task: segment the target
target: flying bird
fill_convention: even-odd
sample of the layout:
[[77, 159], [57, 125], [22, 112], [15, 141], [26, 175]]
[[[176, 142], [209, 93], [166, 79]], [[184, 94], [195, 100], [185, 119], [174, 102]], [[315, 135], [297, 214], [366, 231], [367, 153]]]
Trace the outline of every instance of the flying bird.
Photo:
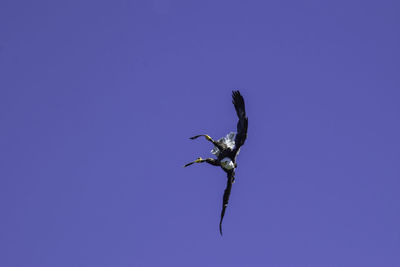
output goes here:
[[236, 159], [240, 151], [241, 146], [243, 145], [247, 137], [248, 119], [246, 116], [244, 99], [243, 98], [239, 91], [232, 91], [232, 101], [239, 119], [237, 125], [237, 133], [231, 132], [225, 136], [216, 141], [208, 135], [206, 134], [197, 135], [189, 138], [193, 140], [203, 136], [215, 146], [210, 152], [218, 158], [208, 158], [204, 159], [200, 157], [193, 161], [183, 166], [186, 167], [196, 163], [201, 163], [205, 162], [212, 165], [221, 167], [227, 175], [227, 184], [223, 196], [223, 202], [219, 227], [220, 233], [222, 236], [222, 223], [228, 203], [232, 185], [235, 180], [235, 170], [237, 166]]

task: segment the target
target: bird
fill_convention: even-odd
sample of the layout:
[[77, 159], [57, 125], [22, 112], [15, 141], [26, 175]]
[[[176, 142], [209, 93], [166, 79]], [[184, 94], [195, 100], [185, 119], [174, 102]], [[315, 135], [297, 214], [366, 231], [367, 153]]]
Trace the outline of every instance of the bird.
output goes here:
[[222, 210], [220, 216], [219, 230], [222, 237], [222, 224], [226, 209], [228, 204], [232, 186], [235, 180], [235, 172], [237, 165], [236, 160], [241, 148], [247, 139], [248, 119], [246, 115], [244, 98], [243, 97], [238, 90], [236, 91], [232, 91], [232, 101], [238, 117], [237, 128], [237, 132], [230, 132], [225, 136], [216, 141], [207, 134], [200, 134], [189, 138], [192, 140], [203, 137], [214, 145], [214, 148], [210, 152], [217, 157], [216, 159], [212, 158], [208, 158], [204, 159], [200, 157], [193, 161], [188, 163], [183, 167], [187, 167], [195, 163], [207, 163], [211, 165], [221, 167], [227, 176], [227, 184], [223, 196]]

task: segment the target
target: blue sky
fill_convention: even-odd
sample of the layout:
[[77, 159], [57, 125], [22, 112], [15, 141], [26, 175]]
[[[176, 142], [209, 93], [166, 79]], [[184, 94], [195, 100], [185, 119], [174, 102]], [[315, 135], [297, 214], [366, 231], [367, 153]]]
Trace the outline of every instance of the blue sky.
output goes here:
[[[37, 266], [269, 266], [273, 267], [400, 266], [399, 196], [400, 176], [400, 77], [399, 3], [395, 1], [134, 1], [5, 1], [0, 4], [0, 267]], [[183, 169], [184, 164], [200, 156], [207, 157], [212, 147], [204, 140], [188, 140], [191, 135], [207, 133], [216, 139], [235, 129], [237, 120], [231, 100], [231, 90], [240, 90], [245, 99], [249, 124], [248, 139], [239, 156], [235, 182], [224, 221], [224, 237], [219, 236], [218, 224], [226, 178], [222, 171], [212, 166], [198, 165]]]

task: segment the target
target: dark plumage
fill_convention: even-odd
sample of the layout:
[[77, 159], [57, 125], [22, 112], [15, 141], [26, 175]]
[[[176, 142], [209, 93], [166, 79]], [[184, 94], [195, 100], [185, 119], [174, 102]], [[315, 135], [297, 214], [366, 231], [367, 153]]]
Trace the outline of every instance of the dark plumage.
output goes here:
[[217, 156], [217, 159], [209, 158], [205, 159], [199, 158], [196, 160], [185, 165], [184, 168], [195, 163], [201, 163], [206, 162], [212, 165], [221, 167], [227, 173], [227, 185], [224, 192], [222, 208], [219, 227], [222, 236], [222, 223], [229, 200], [231, 189], [235, 179], [235, 169], [237, 166], [236, 159], [241, 147], [244, 143], [247, 137], [248, 119], [246, 116], [244, 100], [239, 91], [232, 91], [232, 101], [239, 119], [237, 125], [237, 133], [229, 133], [227, 136], [215, 141], [208, 135], [197, 135], [190, 138], [192, 140], [197, 138], [203, 136], [209, 141], [213, 143], [215, 148], [210, 152]]

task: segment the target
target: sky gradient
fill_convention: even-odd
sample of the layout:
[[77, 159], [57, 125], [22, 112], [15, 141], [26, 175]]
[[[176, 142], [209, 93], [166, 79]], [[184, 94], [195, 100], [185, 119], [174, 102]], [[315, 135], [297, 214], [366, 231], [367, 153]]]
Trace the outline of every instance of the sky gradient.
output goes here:
[[[189, 266], [346, 267], [363, 266], [400, 267], [400, 49], [399, 1], [160, 1], [18, 1], [2, 0], [0, 8], [0, 267], [34, 267]], [[249, 121], [248, 139], [238, 158], [238, 168], [223, 226], [224, 236], [219, 236], [218, 225], [226, 176], [220, 169], [206, 165], [182, 166], [200, 156], [207, 157], [212, 147], [204, 140], [188, 140], [189, 136], [206, 133], [217, 139], [235, 129], [237, 120], [231, 100], [231, 91], [237, 89], [244, 95]]]

